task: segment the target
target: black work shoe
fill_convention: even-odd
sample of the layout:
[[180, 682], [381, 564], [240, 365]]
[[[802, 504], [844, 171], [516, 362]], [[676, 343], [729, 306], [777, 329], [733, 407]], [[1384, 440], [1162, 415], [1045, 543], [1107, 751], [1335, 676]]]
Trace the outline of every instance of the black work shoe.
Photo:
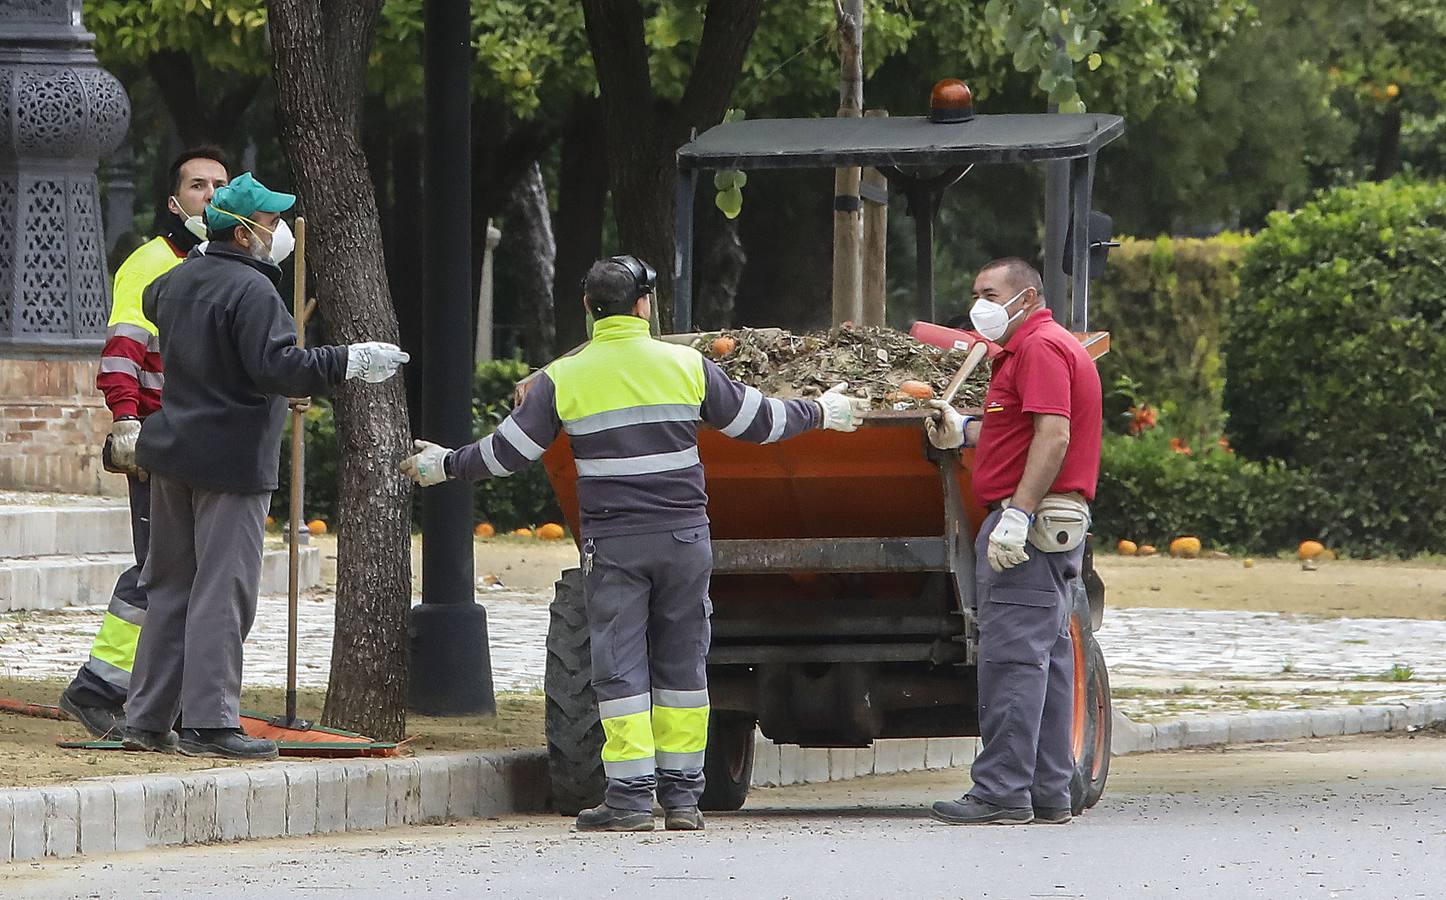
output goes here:
[[988, 824], [1011, 825], [1021, 825], [1030, 824], [1034, 819], [1034, 813], [1031, 807], [1013, 808], [1000, 806], [980, 800], [969, 795], [956, 800], [939, 801], [933, 804], [931, 811], [932, 818], [948, 824], [961, 825], [983, 825]]
[[582, 811], [577, 817], [576, 830], [580, 832], [641, 832], [654, 830], [654, 818], [651, 810], [641, 811], [615, 809], [604, 803], [593, 808]]
[[1059, 808], [1034, 806], [1033, 811], [1033, 824], [1056, 825], [1069, 824], [1072, 819], [1072, 811], [1068, 806]]
[[694, 806], [670, 808], [664, 809], [665, 819], [665, 829], [671, 831], [700, 831], [704, 829], [704, 819], [698, 807]]
[[128, 750], [141, 750], [165, 753], [176, 753], [178, 748], [178, 737], [175, 731], [156, 732], [127, 726], [124, 729], [122, 741], [123, 747]]
[[79, 723], [96, 739], [120, 739], [124, 729], [124, 710], [120, 707], [86, 705], [73, 699], [68, 691], [62, 693], [58, 705], [66, 714]]
[[189, 757], [214, 757], [238, 760], [266, 760], [275, 759], [280, 755], [276, 741], [251, 737], [239, 728], [207, 729], [183, 728], [179, 737], [179, 752]]

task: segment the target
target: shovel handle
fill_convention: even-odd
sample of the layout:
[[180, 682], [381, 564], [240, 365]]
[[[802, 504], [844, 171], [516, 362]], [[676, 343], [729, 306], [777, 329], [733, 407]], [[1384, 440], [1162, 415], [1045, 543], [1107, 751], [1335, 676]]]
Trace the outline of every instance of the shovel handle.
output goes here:
[[985, 356], [988, 350], [987, 342], [979, 339], [972, 344], [962, 365], [948, 384], [942, 397], [944, 403], [950, 403], [968, 378]]

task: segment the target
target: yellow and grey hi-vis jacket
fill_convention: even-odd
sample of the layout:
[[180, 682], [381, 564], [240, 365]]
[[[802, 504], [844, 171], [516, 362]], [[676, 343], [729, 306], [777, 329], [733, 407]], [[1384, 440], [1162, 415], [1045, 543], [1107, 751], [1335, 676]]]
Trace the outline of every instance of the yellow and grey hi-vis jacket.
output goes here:
[[756, 389], [731, 380], [718, 366], [693, 349], [652, 339], [647, 321], [627, 314], [598, 320], [590, 343], [577, 354], [554, 361], [539, 375], [526, 398], [490, 435], [453, 453], [447, 463], [450, 476], [474, 479], [509, 476], [541, 457], [561, 429], [569, 435], [577, 467], [582, 536], [588, 538], [661, 532], [707, 524], [705, 482], [697, 445], [698, 422], [705, 422], [731, 437], [759, 444], [790, 438], [821, 424], [821, 410], [814, 400], [783, 400], [765, 397]]

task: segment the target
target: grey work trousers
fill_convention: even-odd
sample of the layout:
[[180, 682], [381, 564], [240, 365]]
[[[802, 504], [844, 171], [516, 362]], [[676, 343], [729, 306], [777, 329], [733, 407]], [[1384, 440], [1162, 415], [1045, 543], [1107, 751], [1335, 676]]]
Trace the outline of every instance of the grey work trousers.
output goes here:
[[607, 782], [605, 802], [614, 809], [651, 810], [654, 790], [663, 808], [696, 806], [704, 788], [703, 763], [708, 714], [706, 660], [711, 634], [708, 589], [712, 566], [712, 550], [707, 525], [667, 532], [596, 538], [584, 542], [582, 559], [591, 642], [593, 684], [607, 740], [602, 751]]
[[153, 472], [151, 504], [151, 546], [140, 580], [150, 604], [138, 647], [126, 712], [128, 726], [155, 732], [170, 730], [179, 713], [184, 728], [238, 728], [242, 673], [242, 644], [255, 619], [263, 551], [264, 524], [270, 493], [242, 494], [204, 490]]
[[1001, 515], [995, 510], [985, 520], [976, 539], [976, 578], [979, 627], [978, 695], [982, 748], [971, 769], [973, 784], [970, 794], [980, 800], [1009, 808], [1038, 807], [1062, 808], [1070, 806], [1070, 783], [1074, 766], [1072, 750], [1074, 656], [1069, 627], [1073, 580], [1080, 576], [1084, 547], [1061, 553], [1047, 553], [1029, 545], [1029, 561], [995, 574], [986, 557], [988, 537]]
[[[94, 643], [91, 656], [66, 689], [85, 705], [121, 709], [126, 701], [134, 660], [135, 647], [126, 648], [119, 645], [120, 632], [107, 620]], [[127, 474], [132, 538], [136, 564], [126, 569], [117, 579], [108, 608], [108, 616], [136, 626], [143, 626], [147, 607], [146, 593], [139, 586], [140, 576], [148, 551], [150, 523], [150, 483]]]

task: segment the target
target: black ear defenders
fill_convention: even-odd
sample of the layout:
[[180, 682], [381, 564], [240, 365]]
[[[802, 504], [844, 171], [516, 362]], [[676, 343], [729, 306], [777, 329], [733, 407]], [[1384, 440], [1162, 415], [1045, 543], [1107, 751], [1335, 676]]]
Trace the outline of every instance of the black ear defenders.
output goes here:
[[[621, 255], [608, 258], [608, 262], [621, 266], [628, 272], [633, 281], [633, 300], [655, 292], [657, 275], [656, 271], [647, 263], [632, 255]], [[580, 282], [581, 289], [586, 292], [586, 276]]]

